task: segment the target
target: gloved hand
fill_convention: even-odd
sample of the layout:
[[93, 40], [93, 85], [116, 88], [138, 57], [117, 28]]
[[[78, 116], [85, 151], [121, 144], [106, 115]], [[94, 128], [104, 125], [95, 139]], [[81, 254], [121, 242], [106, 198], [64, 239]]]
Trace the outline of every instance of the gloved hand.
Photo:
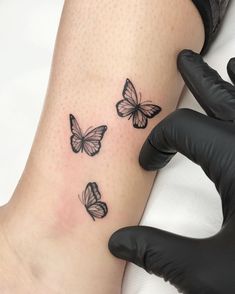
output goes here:
[[[188, 238], [154, 228], [141, 226], [123, 228], [113, 234], [109, 242], [109, 249], [117, 257], [134, 263], [142, 267], [148, 272], [156, 274], [172, 284], [181, 292], [188, 294], [235, 294], [235, 123], [235, 87], [221, 79], [217, 72], [204, 63], [200, 55], [188, 50], [183, 50], [178, 57], [178, 67], [187, 85], [208, 115], [207, 116], [189, 109], [176, 110], [156, 126], [152, 131], [142, 148], [139, 159], [142, 167], [147, 170], [157, 170], [165, 166], [174, 155], [178, 152], [182, 153], [195, 163], [199, 164], [210, 179], [214, 182], [221, 197], [224, 219], [222, 228], [216, 235], [203, 239]], [[228, 65], [228, 73], [235, 84], [235, 59], [231, 59]]]

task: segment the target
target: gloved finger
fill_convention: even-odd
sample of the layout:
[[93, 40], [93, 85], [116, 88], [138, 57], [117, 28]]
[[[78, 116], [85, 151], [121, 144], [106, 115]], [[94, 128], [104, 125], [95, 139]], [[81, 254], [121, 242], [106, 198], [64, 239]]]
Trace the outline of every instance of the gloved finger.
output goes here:
[[205, 63], [200, 55], [190, 50], [183, 50], [178, 56], [177, 65], [178, 63], [178, 68], [186, 84], [201, 106], [209, 116], [219, 119], [227, 121], [231, 121], [235, 120], [235, 87], [229, 83], [223, 80], [218, 73], [207, 64]]
[[[232, 138], [224, 133], [224, 129], [223, 126], [226, 122], [219, 121], [189, 109], [178, 109], [163, 120], [153, 129], [142, 147], [139, 157], [140, 165], [147, 170], [157, 170], [165, 166], [176, 152], [180, 152], [194, 162], [200, 165], [206, 173], [215, 184], [219, 181], [218, 174], [218, 170], [222, 175], [225, 170], [231, 167], [231, 161], [229, 158], [231, 151]], [[226, 178], [226, 173], [224, 173], [223, 178]]]
[[[170, 280], [173, 285], [176, 277], [187, 274], [186, 269], [191, 260], [192, 255], [196, 254], [196, 243], [195, 239], [188, 238], [158, 229], [141, 226], [137, 226], [133, 227], [129, 227], [123, 228], [115, 232], [111, 237], [109, 241], [109, 249], [114, 256], [131, 262], [143, 268], [148, 272], [163, 277], [166, 281]], [[181, 291], [185, 287], [181, 284]]]
[[[194, 162], [200, 165], [209, 178], [214, 182], [219, 193], [222, 199], [222, 205], [224, 217], [224, 222], [228, 219], [235, 206], [231, 206], [231, 202], [227, 199], [235, 199], [230, 186], [234, 184], [231, 180], [231, 173], [233, 176], [235, 169], [235, 163], [231, 160], [234, 152], [232, 147], [234, 144], [234, 136], [229, 134], [234, 134], [234, 127], [226, 122], [214, 119], [189, 109], [181, 109], [172, 113], [158, 124], [151, 132], [144, 144], [140, 152], [139, 158], [139, 162], [142, 167], [147, 170], [156, 170], [165, 166], [176, 152], [180, 152]], [[227, 131], [223, 132], [225, 123]]]
[[232, 58], [228, 63], [227, 67], [227, 71], [229, 75], [230, 78], [235, 85], [235, 58]]

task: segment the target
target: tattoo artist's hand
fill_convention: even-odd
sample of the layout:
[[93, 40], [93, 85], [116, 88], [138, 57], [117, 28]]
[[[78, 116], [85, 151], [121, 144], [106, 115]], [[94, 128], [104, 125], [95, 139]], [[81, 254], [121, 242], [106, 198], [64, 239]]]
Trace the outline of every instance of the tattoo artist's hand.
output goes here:
[[[178, 57], [178, 67], [187, 85], [208, 116], [188, 109], [183, 109], [173, 112], [153, 129], [142, 148], [140, 155], [140, 165], [147, 170], [157, 170], [165, 166], [176, 153], [180, 152], [194, 162], [200, 165], [208, 177], [214, 182], [221, 197], [224, 220], [221, 230], [214, 236], [203, 239], [188, 238], [154, 228], [141, 226], [124, 228], [114, 233], [109, 241], [109, 248], [115, 256], [132, 262], [150, 272], [162, 277], [171, 283], [180, 291], [186, 294], [235, 294], [235, 288], [235, 123], [235, 87], [229, 83], [222, 80], [218, 73], [204, 63], [200, 55], [188, 50], [183, 50]], [[228, 74], [235, 84], [235, 59], [231, 59], [228, 65]]]

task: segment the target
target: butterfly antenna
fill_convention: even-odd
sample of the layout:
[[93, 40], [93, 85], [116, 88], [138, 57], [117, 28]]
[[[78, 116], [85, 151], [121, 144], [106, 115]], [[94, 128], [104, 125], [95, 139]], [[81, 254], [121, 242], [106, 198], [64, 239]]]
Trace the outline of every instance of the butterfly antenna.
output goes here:
[[[78, 194], [78, 197], [81, 203], [83, 204], [83, 202], [80, 196], [80, 194]], [[83, 193], [82, 194], [83, 196]]]
[[[137, 100], [138, 104], [141, 103], [142, 97], [142, 95], [140, 91], [139, 93], [140, 101], [138, 102]], [[138, 98], [137, 97], [137, 99], [138, 99]]]

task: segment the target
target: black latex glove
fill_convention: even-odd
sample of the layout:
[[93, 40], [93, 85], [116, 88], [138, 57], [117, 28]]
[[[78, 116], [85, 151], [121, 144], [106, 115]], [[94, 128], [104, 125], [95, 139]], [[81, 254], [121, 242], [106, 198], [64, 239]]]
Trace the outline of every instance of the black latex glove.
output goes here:
[[[140, 165], [147, 170], [157, 170], [165, 166], [176, 152], [182, 153], [195, 163], [199, 164], [210, 179], [214, 182], [221, 197], [223, 210], [224, 220], [221, 230], [214, 236], [203, 239], [188, 238], [154, 228], [141, 226], [124, 228], [114, 233], [109, 241], [109, 248], [115, 256], [134, 263], [148, 271], [162, 277], [171, 283], [180, 291], [186, 294], [235, 294], [235, 123], [235, 87], [221, 79], [217, 72], [204, 63], [200, 55], [188, 50], [183, 50], [178, 57], [178, 67], [187, 85], [206, 112], [209, 116], [187, 109], [176, 110], [154, 128], [143, 146], [140, 155]], [[228, 73], [235, 84], [235, 59], [231, 59], [228, 65]]]

